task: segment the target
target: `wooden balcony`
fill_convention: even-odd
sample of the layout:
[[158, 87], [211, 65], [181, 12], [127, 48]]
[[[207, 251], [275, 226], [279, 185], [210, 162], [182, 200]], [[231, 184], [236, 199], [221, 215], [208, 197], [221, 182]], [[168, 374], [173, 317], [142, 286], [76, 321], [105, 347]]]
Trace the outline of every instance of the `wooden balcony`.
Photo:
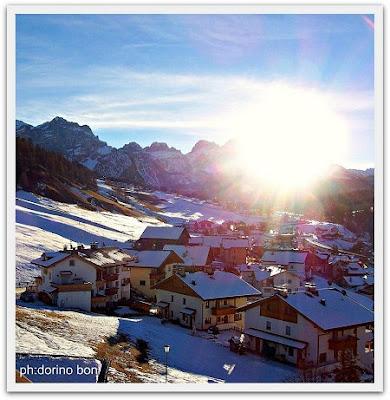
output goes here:
[[227, 306], [223, 307], [213, 307], [211, 310], [211, 314], [215, 316], [221, 316], [235, 314], [236, 308], [237, 307], [231, 306]]
[[329, 340], [329, 349], [337, 351], [341, 351], [343, 350], [356, 348], [357, 344], [357, 337], [351, 335], [347, 335], [342, 337], [334, 338]]
[[105, 296], [93, 296], [91, 299], [91, 303], [92, 305], [96, 305], [105, 304], [107, 300], [107, 297]]
[[109, 288], [105, 289], [105, 293], [107, 296], [111, 296], [117, 294], [118, 292], [118, 288], [114, 287], [113, 288]]
[[103, 279], [107, 282], [113, 282], [118, 280], [119, 276], [119, 274], [115, 273], [117, 274], [107, 274], [103, 275]]
[[50, 283], [53, 287], [57, 288], [58, 292], [64, 292], [85, 291], [91, 291], [92, 289], [92, 283], [88, 282], [78, 282], [76, 283], [68, 283], [64, 284]]

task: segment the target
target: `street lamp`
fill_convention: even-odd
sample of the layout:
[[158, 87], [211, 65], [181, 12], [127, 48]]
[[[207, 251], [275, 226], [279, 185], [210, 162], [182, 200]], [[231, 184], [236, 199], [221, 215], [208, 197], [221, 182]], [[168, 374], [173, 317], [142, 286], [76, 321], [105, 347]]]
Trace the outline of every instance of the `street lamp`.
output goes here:
[[168, 354], [170, 350], [170, 346], [168, 345], [164, 345], [165, 359], [165, 367], [166, 381], [167, 384], [168, 380], [168, 367], [167, 363], [168, 359]]

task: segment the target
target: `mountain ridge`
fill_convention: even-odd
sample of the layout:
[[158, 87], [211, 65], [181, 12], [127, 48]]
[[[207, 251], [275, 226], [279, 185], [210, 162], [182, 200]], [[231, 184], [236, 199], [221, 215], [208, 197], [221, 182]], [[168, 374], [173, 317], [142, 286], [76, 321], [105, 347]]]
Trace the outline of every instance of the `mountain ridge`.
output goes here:
[[[143, 185], [150, 188], [180, 192], [186, 194], [198, 194], [202, 192], [205, 185], [214, 187], [218, 191], [222, 181], [233, 181], [242, 176], [242, 171], [238, 171], [229, 165], [230, 158], [234, 157], [235, 143], [233, 139], [222, 145], [206, 140], [198, 140], [189, 152], [185, 153], [163, 142], [154, 142], [150, 145], [143, 147], [135, 142], [130, 142], [121, 147], [117, 148], [110, 146], [96, 135], [88, 125], [81, 125], [76, 122], [69, 121], [57, 115], [50, 121], [43, 122], [35, 127], [20, 120], [16, 120], [16, 133], [17, 137], [29, 138], [34, 144], [63, 155], [71, 161], [75, 161], [96, 172], [99, 176], [117, 180], [121, 180]], [[338, 166], [332, 168], [332, 174], [336, 174], [337, 179], [353, 178], [359, 180], [373, 177], [374, 169], [370, 168], [365, 170], [349, 169]], [[212, 189], [210, 195], [214, 194]]]

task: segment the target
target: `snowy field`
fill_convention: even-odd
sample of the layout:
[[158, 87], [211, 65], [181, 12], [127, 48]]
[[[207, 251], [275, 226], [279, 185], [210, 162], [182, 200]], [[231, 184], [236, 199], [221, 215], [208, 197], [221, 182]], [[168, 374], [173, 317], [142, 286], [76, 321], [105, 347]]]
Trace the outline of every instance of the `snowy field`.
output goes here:
[[[227, 220], [240, 220], [248, 222], [258, 222], [260, 218], [247, 216], [224, 210], [222, 208], [206, 202], [156, 191], [155, 195], [165, 201], [161, 208], [161, 212], [152, 211], [141, 205], [137, 205], [136, 200], [132, 198], [134, 207], [146, 215], [139, 218], [132, 217], [105, 211], [90, 211], [73, 204], [62, 203], [19, 190], [16, 194], [16, 282], [29, 282], [39, 271], [30, 264], [31, 259], [37, 258], [45, 251], [53, 251], [61, 249], [70, 242], [88, 245], [92, 242], [104, 243], [108, 245], [120, 246], [130, 239], [137, 240], [147, 225], [160, 225], [164, 224], [157, 218], [162, 217], [170, 224], [180, 223], [192, 219], [208, 219], [220, 222]], [[112, 188], [99, 179], [98, 184], [100, 193], [107, 196], [113, 193]]]
[[[43, 305], [33, 304], [33, 308], [17, 307], [16, 344], [16, 352], [23, 353], [45, 355], [64, 355], [82, 357], [94, 357], [94, 345], [118, 333], [124, 333], [134, 340], [141, 338], [149, 342], [151, 372], [144, 372], [135, 365], [129, 365], [129, 370], [145, 383], [156, 383], [165, 382], [165, 357], [163, 346], [168, 343], [171, 347], [168, 357], [168, 375], [169, 383], [203, 383], [242, 382], [282, 382], [295, 376], [297, 372], [293, 367], [250, 354], [241, 355], [231, 352], [226, 345], [227, 333], [222, 333], [215, 338], [201, 331], [194, 336], [190, 330], [169, 323], [162, 325], [159, 318], [146, 316], [126, 318], [103, 316], [90, 313], [79, 313], [71, 311], [59, 311]], [[116, 378], [121, 379], [118, 372]], [[27, 304], [18, 302], [21, 306]]]
[[40, 256], [42, 252], [62, 249], [65, 244], [74, 243], [81, 243], [88, 245], [94, 241], [108, 245], [115, 245], [119, 246], [124, 242], [130, 239], [138, 239], [147, 225], [156, 224], [161, 225], [160, 221], [151, 217], [144, 217], [139, 219], [106, 211], [100, 212], [87, 210], [72, 204], [61, 203], [23, 191], [17, 191], [16, 196], [16, 276], [17, 282], [29, 281], [33, 276], [37, 275], [37, 270], [31, 266], [30, 261]]
[[208, 339], [203, 336], [193, 336], [190, 330], [171, 324], [161, 324], [160, 320], [154, 317], [143, 316], [139, 318], [119, 318], [119, 324], [118, 331], [128, 334], [132, 338], [142, 338], [150, 343], [152, 356], [159, 362], [164, 362], [164, 345], [168, 343], [171, 347], [168, 358], [168, 364], [171, 368], [170, 373], [171, 379], [175, 380], [175, 374], [177, 370], [195, 375], [197, 382], [202, 376], [208, 380], [216, 380], [227, 382], [243, 382], [247, 383], [262, 382], [282, 382], [296, 375], [296, 369], [290, 366], [250, 354], [240, 355], [232, 352], [219, 342], [215, 343], [210, 335]]
[[188, 220], [195, 220], [200, 219], [213, 221], [217, 223], [221, 223], [225, 221], [242, 221], [248, 224], [253, 224], [263, 221], [263, 218], [259, 216], [252, 216], [238, 213], [226, 210], [219, 206], [206, 201], [178, 195], [164, 193], [164, 192], [157, 191], [152, 194], [165, 201], [158, 207], [162, 209], [162, 215], [167, 219], [168, 217], [171, 224]]

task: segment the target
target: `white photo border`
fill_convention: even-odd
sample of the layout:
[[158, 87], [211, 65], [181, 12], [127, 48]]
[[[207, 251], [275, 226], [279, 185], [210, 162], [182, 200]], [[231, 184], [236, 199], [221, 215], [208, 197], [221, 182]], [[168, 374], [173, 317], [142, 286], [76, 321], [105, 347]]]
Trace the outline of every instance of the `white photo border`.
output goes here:
[[[384, 277], [383, 273], [384, 261], [383, 241], [384, 225], [383, 144], [383, 6], [350, 4], [338, 5], [299, 5], [287, 4], [283, 5], [193, 4], [84, 5], [7, 5], [7, 12], [7, 227], [7, 391], [12, 392], [192, 392], [383, 392], [383, 339]], [[375, 158], [374, 222], [375, 244], [375, 288], [374, 292], [375, 308], [375, 331], [374, 383], [227, 383], [221, 385], [199, 384], [147, 384], [131, 383], [127, 384], [113, 383], [82, 384], [36, 383], [28, 385], [15, 382], [16, 349], [15, 342], [15, 267], [16, 244], [15, 239], [15, 192], [16, 188], [15, 139], [16, 78], [15, 69], [15, 23], [17, 14], [93, 14], [101, 14], [226, 14], [373, 14], [375, 19], [374, 39], [375, 43]]]

